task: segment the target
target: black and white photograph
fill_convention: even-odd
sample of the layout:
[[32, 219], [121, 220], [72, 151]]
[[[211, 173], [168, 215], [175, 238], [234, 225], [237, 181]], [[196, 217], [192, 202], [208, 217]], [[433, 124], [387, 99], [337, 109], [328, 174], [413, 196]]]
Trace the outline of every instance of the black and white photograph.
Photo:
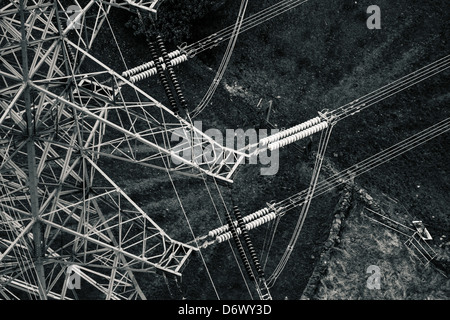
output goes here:
[[328, 309], [326, 301], [449, 301], [450, 293], [450, 2], [444, 0], [7, 0], [0, 0], [0, 300], [146, 300], [137, 304], [150, 318], [158, 307], [169, 318], [281, 317], [284, 312], [311, 307]]

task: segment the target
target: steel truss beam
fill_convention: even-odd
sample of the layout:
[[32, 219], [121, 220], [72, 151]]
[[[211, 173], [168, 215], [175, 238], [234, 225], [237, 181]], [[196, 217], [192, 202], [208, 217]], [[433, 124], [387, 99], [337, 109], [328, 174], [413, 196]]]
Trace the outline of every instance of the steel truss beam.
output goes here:
[[[96, 165], [100, 156], [164, 168], [173, 154], [166, 140], [169, 130], [195, 133], [190, 124], [174, 115], [160, 103], [101, 63], [89, 53], [109, 11], [109, 4], [104, 1], [87, 1], [78, 19], [82, 27], [77, 30], [59, 1], [28, 0], [21, 3], [14, 1], [0, 9], [0, 290], [0, 297], [5, 299], [31, 297], [58, 299], [74, 299], [81, 293], [95, 289], [97, 296], [109, 299], [146, 299], [133, 273], [158, 271], [179, 275], [188, 258], [197, 248], [172, 239]], [[183, 164], [170, 170], [177, 171], [198, 171], [194, 174], [211, 174], [206, 164], [181, 158]], [[82, 290], [77, 292], [69, 288], [70, 270], [75, 270], [75, 275], [84, 280]], [[210, 142], [202, 133], [198, 133], [202, 144]], [[136, 152], [137, 147], [145, 151]]]

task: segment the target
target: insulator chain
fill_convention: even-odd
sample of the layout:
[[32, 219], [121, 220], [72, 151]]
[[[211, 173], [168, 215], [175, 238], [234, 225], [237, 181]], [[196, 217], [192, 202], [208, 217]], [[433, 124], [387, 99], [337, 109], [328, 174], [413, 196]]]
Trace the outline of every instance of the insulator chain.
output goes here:
[[[130, 82], [134, 83], [153, 76], [157, 74], [157, 69], [156, 67], [152, 67], [152, 68], [136, 74], [130, 77], [129, 80]], [[173, 66], [180, 64], [183, 62], [187, 61], [188, 57], [185, 55], [181, 55], [179, 56], [171, 59], [170, 61], [170, 65]], [[163, 70], [167, 70], [167, 65], [164, 63], [162, 58], [159, 59], [160, 63]]]
[[178, 107], [175, 99], [172, 93], [172, 91], [161, 64], [162, 64], [159, 58], [157, 51], [153, 42], [150, 42], [150, 52], [152, 57], [155, 62], [157, 71], [164, 88], [166, 94], [172, 107], [172, 111], [176, 114], [179, 112]]
[[278, 149], [282, 147], [312, 135], [317, 132], [323, 130], [328, 127], [328, 122], [324, 121], [307, 129], [301, 131], [293, 135], [280, 140], [275, 142], [273, 142], [268, 145], [268, 149], [272, 151], [273, 150]]
[[249, 251], [255, 267], [257, 271], [260, 278], [264, 278], [264, 272], [262, 268], [258, 258], [254, 247], [252, 243], [246, 227], [239, 209], [236, 205], [234, 208], [234, 212], [240, 229], [241, 229], [244, 240], [247, 246], [248, 251]]
[[[264, 215], [266, 215], [270, 212], [270, 208], [264, 208], [262, 209], [257, 211], [251, 214], [244, 217], [243, 216], [243, 220], [246, 224], [247, 223], [256, 219]], [[208, 234], [211, 238], [214, 238], [221, 234], [225, 233], [229, 230], [229, 226], [228, 225], [224, 225], [220, 227], [210, 231]], [[237, 221], [234, 221], [234, 224], [237, 228]]]
[[[278, 216], [275, 212], [270, 212], [270, 213], [266, 215], [255, 220], [245, 224], [247, 230], [250, 230], [269, 222], [273, 220]], [[230, 231], [229, 231], [217, 236], [216, 237], [216, 242], [219, 243], [226, 241], [232, 238], [232, 235]], [[236, 232], [239, 236], [240, 235], [242, 231], [240, 230], [242, 229], [238, 228], [237, 227]]]
[[239, 235], [236, 228], [233, 224], [233, 222], [229, 213], [227, 211], [226, 216], [227, 223], [232, 231], [230, 233], [233, 238], [238, 250], [240, 256], [248, 275], [251, 280], [255, 280], [255, 278], [251, 266], [241, 242], [239, 238]]
[[[155, 67], [155, 62], [156, 61], [152, 60], [148, 62], [140, 65], [131, 69], [122, 72], [122, 76], [125, 77], [129, 77], [147, 70]], [[181, 52], [178, 50], [177, 50], [170, 52], [168, 55], [171, 60], [177, 58], [175, 57], [181, 56]], [[163, 57], [159, 57], [160, 62], [163, 62]]]
[[165, 47], [162, 37], [159, 35], [157, 37], [157, 42], [160, 48], [163, 58], [165, 64], [169, 73], [169, 76], [171, 80], [176, 93], [178, 99], [183, 109], [187, 110], [187, 103], [182, 92], [181, 87], [178, 81], [172, 66], [170, 57], [169, 56]]
[[265, 138], [261, 139], [259, 143], [263, 146], [292, 135], [300, 131], [304, 130], [320, 123], [322, 119], [320, 117], [316, 117], [312, 119], [285, 130], [284, 130], [272, 135]]

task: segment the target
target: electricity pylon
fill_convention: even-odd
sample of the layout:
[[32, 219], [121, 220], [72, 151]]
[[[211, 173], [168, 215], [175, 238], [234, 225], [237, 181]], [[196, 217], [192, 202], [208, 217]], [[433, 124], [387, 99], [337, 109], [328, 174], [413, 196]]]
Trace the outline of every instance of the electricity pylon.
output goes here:
[[[146, 298], [136, 280], [135, 273], [158, 271], [178, 275], [192, 252], [198, 249], [169, 237], [97, 164], [99, 158], [104, 157], [136, 163], [146, 166], [193, 175], [211, 175], [218, 179], [229, 180], [231, 172], [241, 154], [223, 147], [197, 129], [192, 124], [128, 81], [91, 54], [97, 36], [105, 22], [111, 6], [132, 10], [147, 10], [150, 15], [155, 14], [158, 1], [86, 1], [74, 16], [57, 0], [14, 0], [0, 9], [0, 113], [0, 268], [0, 296], [5, 299], [27, 297], [45, 299], [75, 298], [81, 293], [73, 290], [71, 283], [73, 277], [81, 277], [87, 291], [95, 289], [106, 299], [121, 299]], [[212, 163], [205, 160], [203, 156], [193, 153], [191, 157], [182, 157], [169, 137], [180, 134], [191, 139], [185, 150], [203, 148], [209, 144], [224, 153], [223, 161]], [[179, 160], [174, 167], [172, 159]]]

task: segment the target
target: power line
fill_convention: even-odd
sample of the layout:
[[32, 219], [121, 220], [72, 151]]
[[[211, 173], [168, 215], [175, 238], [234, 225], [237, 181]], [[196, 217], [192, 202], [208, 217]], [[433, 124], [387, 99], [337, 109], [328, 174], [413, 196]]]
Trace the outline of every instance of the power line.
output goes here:
[[211, 85], [199, 104], [191, 113], [192, 118], [196, 117], [205, 108], [212, 98], [225, 72], [232, 55], [232, 53], [236, 43], [242, 25], [248, 2], [248, 0], [242, 0], [237, 19], [234, 27], [231, 33], [230, 40], [220, 65]]
[[[325, 179], [318, 182], [315, 191], [310, 197], [313, 198], [322, 195], [338, 186], [351, 180], [421, 145], [447, 132], [450, 130], [450, 117], [449, 117], [423, 130], [360, 162]], [[297, 193], [279, 202], [275, 202], [262, 209], [243, 217], [248, 229], [252, 229], [270, 221], [277, 216], [282, 216], [291, 210], [305, 204], [308, 199], [308, 188]], [[228, 237], [229, 229], [223, 226], [212, 230], [207, 234], [212, 237], [216, 240], [207, 244], [219, 243]], [[261, 223], [254, 224], [257, 221], [261, 221]], [[274, 217], [269, 219], [269, 216]]]
[[[284, 0], [253, 15], [243, 19], [236, 35], [236, 24], [231, 25], [211, 35], [189, 45], [182, 45], [178, 47], [178, 49], [169, 53], [169, 57], [171, 58], [171, 65], [174, 66], [187, 60], [206, 50], [214, 48], [222, 42], [226, 41], [240, 33], [247, 31], [298, 6], [307, 2], [309, 0]], [[157, 71], [155, 65], [155, 59], [127, 70], [122, 73], [123, 76], [129, 78], [131, 82], [136, 82], [157, 74]], [[158, 59], [162, 62], [162, 56]], [[164, 63], [162, 67], [166, 67]]]

